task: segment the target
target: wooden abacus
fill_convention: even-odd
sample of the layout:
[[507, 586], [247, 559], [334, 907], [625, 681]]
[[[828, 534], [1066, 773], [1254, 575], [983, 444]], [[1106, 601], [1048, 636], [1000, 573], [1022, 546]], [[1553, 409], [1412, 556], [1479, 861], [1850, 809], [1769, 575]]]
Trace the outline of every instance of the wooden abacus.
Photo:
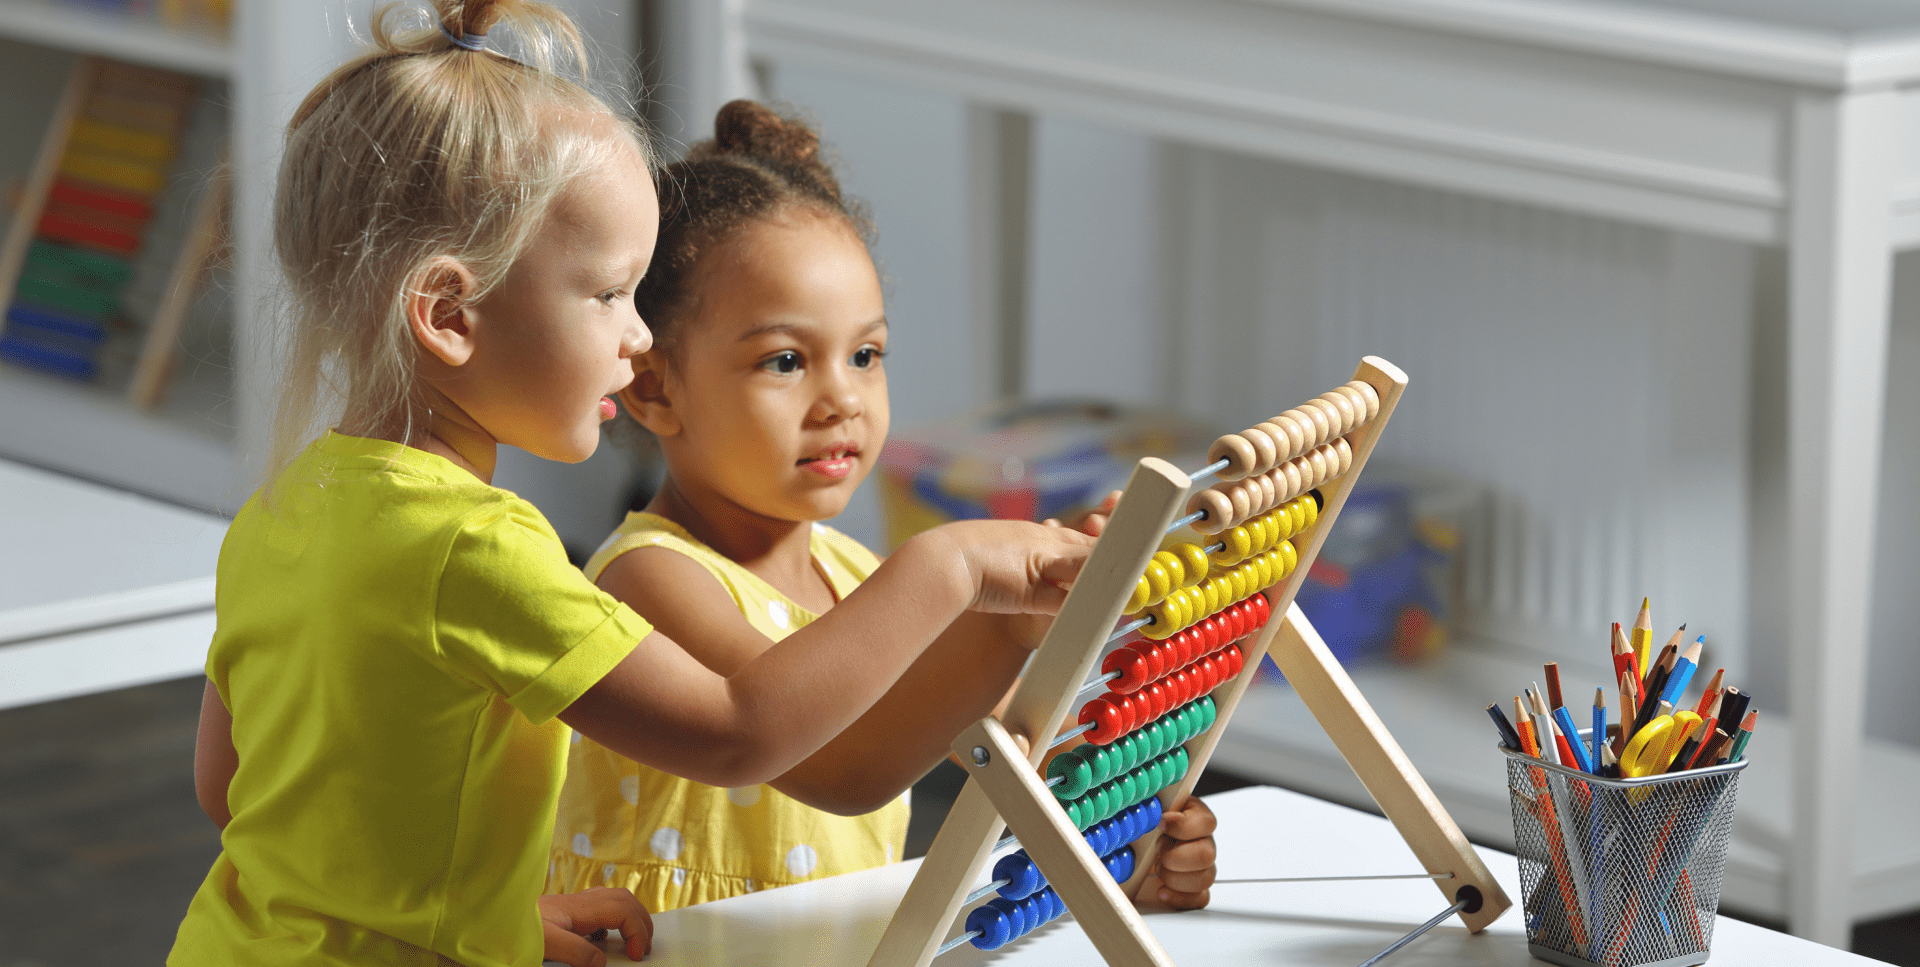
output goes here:
[[[1406, 386], [1406, 375], [1386, 360], [1366, 356], [1351, 382], [1253, 428], [1216, 440], [1209, 457], [1221, 481], [1186, 498], [1187, 517], [1174, 521], [1193, 480], [1164, 461], [1147, 457], [1136, 467], [1099, 541], [1001, 718], [986, 717], [959, 735], [953, 748], [971, 774], [869, 963], [873, 967], [921, 967], [974, 933], [951, 928], [963, 905], [991, 891], [970, 891], [1009, 826], [1040, 876], [1022, 866], [1027, 899], [991, 901], [974, 911], [982, 946], [995, 946], [1068, 908], [1111, 967], [1170, 967], [1171, 962], [1131, 903], [1152, 871], [1159, 839], [1153, 818], [1187, 797], [1264, 655], [1270, 655], [1452, 904], [1429, 927], [1457, 912], [1475, 933], [1499, 916], [1511, 902], [1292, 600]], [[1203, 549], [1223, 572], [1195, 585], [1161, 554], [1165, 536], [1184, 524], [1223, 538]], [[1050, 747], [1081, 731], [1103, 749], [1051, 769], [1050, 781], [1035, 771]], [[1109, 681], [1122, 688], [1083, 706], [1080, 729], [1055, 739], [1078, 696]], [[1088, 680], [1097, 658], [1129, 629], [1143, 629], [1146, 648], [1128, 645], [1108, 656], [1104, 675]], [[1130, 842], [1132, 864], [1098, 855], [1094, 845], [1112, 846], [1116, 829]], [[1104, 779], [1098, 788], [1064, 805], [1052, 786], [1071, 793]], [[1177, 545], [1173, 561], [1193, 561], [1194, 547]], [[1168, 656], [1193, 662], [1174, 672]], [[1147, 613], [1114, 631], [1122, 616]]]

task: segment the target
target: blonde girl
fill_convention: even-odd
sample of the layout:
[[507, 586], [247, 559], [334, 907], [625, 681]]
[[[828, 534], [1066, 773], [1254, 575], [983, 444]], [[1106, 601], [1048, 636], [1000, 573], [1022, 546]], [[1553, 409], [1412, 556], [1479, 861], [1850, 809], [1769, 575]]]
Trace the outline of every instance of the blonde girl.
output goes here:
[[[746, 786], [787, 772], [866, 711], [954, 618], [969, 608], [1015, 612], [1054, 609], [1086, 553], [1085, 537], [1035, 525], [945, 528], [899, 553], [834, 615], [725, 676], [713, 673], [570, 566], [553, 531], [529, 503], [487, 484], [501, 443], [565, 462], [588, 457], [650, 337], [631, 300], [653, 250], [658, 214], [641, 133], [551, 68], [556, 52], [579, 53], [579, 38], [564, 16], [536, 2], [439, 0], [425, 29], [405, 30], [384, 14], [372, 24], [376, 49], [327, 77], [293, 115], [274, 213], [277, 250], [296, 306], [284, 428], [307, 425], [323, 374], [343, 401], [336, 427], [292, 456], [235, 519], [223, 546], [196, 764], [198, 798], [222, 830], [223, 851], [189, 906], [169, 964], [530, 966], [545, 957], [587, 966], [606, 959], [583, 935], [617, 927], [632, 958], [647, 953], [647, 913], [623, 890], [538, 900], [570, 727], [622, 755], [708, 783]], [[503, 24], [520, 37], [521, 60], [495, 53]]]
[[[860, 544], [817, 522], [836, 516], [876, 463], [889, 428], [888, 390], [884, 364], [890, 334], [863, 214], [844, 197], [811, 129], [751, 101], [736, 101], [718, 112], [715, 137], [661, 174], [661, 239], [636, 299], [655, 331], [655, 348], [633, 360], [637, 379], [620, 395], [625, 408], [657, 439], [669, 470], [664, 485], [644, 512], [632, 514], [589, 561], [586, 573], [719, 674], [746, 666], [767, 650], [836, 618], [878, 575], [879, 560]], [[609, 886], [629, 887], [650, 909], [664, 910], [900, 860], [908, 818], [902, 791], [939, 761], [955, 733], [993, 708], [1018, 673], [1024, 654], [1008, 640], [1035, 643], [1040, 626], [996, 616], [966, 616], [927, 651], [880, 703], [818, 754], [768, 784], [722, 788], [647, 767], [587, 739], [573, 746], [554, 839], [548, 890], [562, 892]], [[1212, 814], [1196, 802], [1169, 819], [1168, 834], [1184, 842], [1167, 854], [1166, 903], [1203, 906], [1212, 875]], [[1085, 527], [1096, 533], [1105, 517], [1096, 514]]]

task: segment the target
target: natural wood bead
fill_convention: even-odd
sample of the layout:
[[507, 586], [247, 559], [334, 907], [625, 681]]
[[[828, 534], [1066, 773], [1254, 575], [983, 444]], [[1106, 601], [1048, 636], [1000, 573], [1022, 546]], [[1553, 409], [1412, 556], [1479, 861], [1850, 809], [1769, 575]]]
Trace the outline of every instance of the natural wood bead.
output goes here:
[[1257, 493], [1253, 502], [1252, 514], [1263, 514], [1274, 506], [1275, 500], [1275, 489], [1269, 474], [1264, 473], [1255, 477], [1247, 478], [1257, 484]]
[[1218, 438], [1209, 449], [1208, 462], [1213, 464], [1224, 458], [1230, 461], [1228, 467], [1216, 474], [1221, 481], [1235, 481], [1252, 472], [1256, 461], [1256, 452], [1252, 443], [1238, 434], [1228, 434]]
[[1187, 514], [1204, 511], [1207, 516], [1193, 523], [1192, 528], [1201, 534], [1215, 534], [1236, 524], [1232, 519], [1232, 505], [1230, 499], [1218, 489], [1208, 488], [1195, 493], [1188, 499]]
[[1227, 494], [1232, 504], [1232, 516], [1229, 524], [1236, 525], [1245, 521], [1251, 515], [1252, 481], [1244, 478], [1228, 486]]
[[1259, 425], [1281, 445], [1278, 462], [1288, 461], [1302, 452], [1306, 431], [1292, 418], [1283, 414]]
[[1289, 498], [1304, 492], [1307, 488], [1303, 477], [1300, 457], [1289, 461], [1280, 468], [1285, 480], [1285, 486], [1283, 491]]
[[1365, 400], [1367, 420], [1370, 421], [1378, 415], [1380, 404], [1380, 400], [1377, 390], [1369, 383], [1363, 380], [1354, 380], [1344, 385], [1359, 394]]
[[1309, 400], [1300, 407], [1301, 411], [1306, 413], [1314, 420], [1315, 434], [1311, 447], [1318, 447], [1338, 435], [1335, 431], [1339, 418], [1338, 412], [1322, 400]]
[[1267, 433], [1257, 426], [1241, 432], [1239, 436], [1251, 445], [1255, 453], [1255, 459], [1245, 476], [1252, 476], [1265, 473], [1279, 460], [1277, 442]]
[[1359, 423], [1359, 412], [1346, 397], [1337, 392], [1329, 391], [1317, 397], [1331, 406], [1339, 413], [1339, 419], [1334, 436], [1339, 437], [1349, 432]]
[[1328, 448], [1324, 447], [1317, 447], [1307, 454], [1306, 459], [1311, 469], [1309, 475], [1311, 482], [1309, 487], [1318, 487], [1330, 478], [1330, 468], [1327, 462]]
[[1356, 420], [1353, 428], [1349, 432], [1364, 426], [1371, 421], [1374, 412], [1377, 412], [1377, 397], [1373, 412], [1368, 409], [1367, 398], [1351, 385], [1347, 384], [1335, 388], [1334, 392], [1345, 398], [1354, 408], [1356, 415]]
[[1301, 408], [1295, 407], [1284, 412], [1271, 421], [1284, 425], [1291, 425], [1297, 432], [1297, 441], [1290, 451], [1290, 458], [1296, 458], [1304, 453], [1314, 445], [1313, 440], [1317, 433], [1313, 418]]
[[1346, 438], [1342, 437], [1335, 440], [1333, 446], [1336, 454], [1339, 459], [1337, 475], [1344, 475], [1351, 469], [1354, 459], [1353, 448]]

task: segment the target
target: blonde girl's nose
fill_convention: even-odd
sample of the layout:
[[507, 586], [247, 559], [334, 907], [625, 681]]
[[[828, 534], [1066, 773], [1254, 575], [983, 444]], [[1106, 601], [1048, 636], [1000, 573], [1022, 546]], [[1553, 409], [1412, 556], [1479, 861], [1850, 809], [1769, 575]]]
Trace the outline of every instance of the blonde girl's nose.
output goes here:
[[653, 336], [650, 329], [636, 311], [632, 317], [632, 322], [621, 342], [621, 358], [629, 358], [642, 354], [649, 350], [653, 343]]

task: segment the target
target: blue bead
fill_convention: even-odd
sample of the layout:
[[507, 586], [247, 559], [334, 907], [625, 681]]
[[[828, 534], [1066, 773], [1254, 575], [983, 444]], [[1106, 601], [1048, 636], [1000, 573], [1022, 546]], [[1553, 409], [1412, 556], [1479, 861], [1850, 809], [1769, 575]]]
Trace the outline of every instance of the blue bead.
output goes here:
[[1021, 935], [1025, 935], [1046, 922], [1044, 907], [1036, 894], [1028, 897], [1018, 902], [1022, 914], [1025, 919]]
[[997, 899], [974, 909], [969, 915], [965, 925], [968, 932], [977, 930], [981, 933], [970, 941], [973, 945], [984, 950], [994, 950], [1006, 944], [1013, 937], [1005, 911], [994, 905]]
[[1109, 868], [1112, 872], [1117, 882], [1125, 883], [1133, 874], [1135, 863], [1134, 853], [1131, 848], [1124, 848], [1117, 851], [1110, 857]]
[[1058, 918], [1066, 912], [1064, 902], [1057, 891], [1050, 887], [1038, 894], [1046, 898], [1047, 910], [1045, 920], [1050, 922]]
[[1023, 849], [1003, 857], [995, 866], [992, 875], [993, 880], [1007, 879], [1009, 883], [1000, 889], [1000, 895], [1012, 899], [1018, 899], [1029, 895], [1044, 886], [1044, 877]]

